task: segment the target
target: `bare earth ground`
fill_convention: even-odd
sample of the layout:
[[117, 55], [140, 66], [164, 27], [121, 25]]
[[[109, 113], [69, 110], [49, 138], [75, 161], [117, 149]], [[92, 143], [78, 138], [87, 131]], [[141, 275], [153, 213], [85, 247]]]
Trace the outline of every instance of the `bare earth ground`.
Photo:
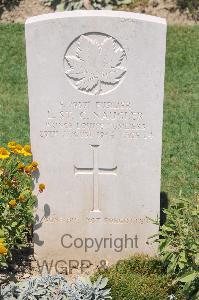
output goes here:
[[[0, 22], [7, 23], [9, 22], [14, 23], [14, 22], [23, 23], [29, 17], [52, 12], [54, 10], [47, 6], [43, 5], [41, 1], [39, 0], [23, 0], [19, 1], [17, 0], [15, 1], [10, 1], [16, 3], [16, 6], [14, 3], [9, 7], [1, 13], [1, 3], [0, 6]], [[1, 2], [1, 0], [0, 0], [0, 4]], [[6, 7], [2, 8], [5, 9], [5, 8]]]
[[[188, 10], [180, 11], [176, 6], [176, 0], [149, 0], [148, 4], [142, 4], [135, 7], [133, 5], [122, 7], [121, 6], [121, 10], [126, 10], [158, 16], [166, 18], [169, 24], [188, 25], [199, 24], [199, 11], [197, 17], [192, 15]], [[16, 0], [10, 1], [12, 5], [5, 7], [2, 3], [6, 0], [0, 0], [0, 22], [3, 23], [14, 22], [18, 22], [23, 23], [28, 17], [51, 12], [54, 12], [53, 8], [46, 6], [42, 4], [41, 0]]]
[[183, 25], [190, 25], [199, 24], [199, 13], [198, 11], [197, 17], [192, 15], [189, 11], [189, 10], [180, 11], [176, 5], [176, 0], [151, 0], [145, 5], [140, 5], [134, 8], [133, 11], [136, 12], [141, 13], [145, 13], [151, 15], [162, 17], [167, 19], [168, 24]]

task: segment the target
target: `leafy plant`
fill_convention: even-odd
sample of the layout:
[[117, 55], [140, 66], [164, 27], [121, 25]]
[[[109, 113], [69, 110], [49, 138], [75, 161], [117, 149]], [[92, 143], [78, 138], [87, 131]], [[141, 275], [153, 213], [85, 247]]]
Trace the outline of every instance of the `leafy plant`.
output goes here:
[[182, 289], [179, 284], [172, 286], [172, 277], [166, 273], [165, 267], [163, 266], [162, 262], [159, 258], [155, 257], [149, 257], [145, 255], [135, 255], [130, 258], [119, 261], [117, 264], [110, 267], [106, 269], [101, 268], [98, 273], [93, 276], [96, 278], [100, 275], [107, 277], [109, 281], [109, 286], [111, 286], [111, 294], [114, 300], [155, 300], [159, 299], [164, 300], [186, 300], [182, 293]]
[[48, 5], [56, 6], [57, 8], [57, 10], [68, 10], [87, 9], [98, 9], [98, 10], [106, 8], [107, 9], [111, 9], [116, 6], [119, 6], [123, 4], [129, 4], [133, 1], [131, 0], [57, 0], [43, 0], [44, 3]]
[[109, 299], [113, 299], [110, 295], [110, 289], [105, 289], [106, 285], [107, 287], [108, 279], [106, 278], [102, 278], [102, 276], [100, 276], [97, 280], [96, 282], [92, 283], [90, 279], [88, 278], [79, 278], [75, 283], [70, 286], [64, 285], [66, 286], [62, 288], [62, 292], [66, 294], [70, 300], [80, 300], [82, 299], [89, 300], [100, 299], [98, 300]]
[[199, 297], [198, 287], [199, 285], [199, 212], [199, 202], [197, 196], [195, 199], [189, 200], [181, 198], [177, 201], [171, 203], [168, 209], [165, 209], [165, 213], [167, 217], [166, 223], [160, 228], [160, 237], [157, 241], [159, 242], [159, 251], [167, 268], [167, 272], [175, 277], [174, 283], [181, 282], [184, 286], [184, 290], [187, 295], [193, 299], [193, 297]]
[[181, 9], [185, 9], [187, 8], [191, 10], [191, 11], [195, 9], [198, 9], [199, 7], [199, 0], [177, 0], [177, 4]]
[[0, 3], [0, 14], [4, 9], [9, 10], [18, 5], [19, 5], [19, 4], [21, 0], [1, 0]]
[[[0, 147], [0, 267], [4, 267], [7, 266], [7, 261], [12, 258], [12, 250], [15, 248], [21, 249], [27, 245], [27, 235], [31, 236], [32, 226], [34, 222], [33, 209], [36, 199], [32, 192], [33, 185], [32, 182], [32, 175], [38, 171], [38, 162], [31, 162], [31, 150], [29, 145], [22, 146], [14, 142], [9, 142], [7, 148], [3, 147]], [[39, 192], [42, 192], [45, 188], [45, 184], [39, 184]]]
[[100, 300], [113, 299], [110, 295], [110, 289], [105, 289], [108, 280], [105, 278], [99, 277], [96, 282], [92, 283], [89, 278], [80, 278], [71, 284], [64, 280], [64, 278], [59, 275], [53, 276], [49, 275], [45, 277], [34, 278], [25, 282], [17, 284], [12, 283], [1, 290], [0, 295], [0, 300], [12, 300], [17, 299], [24, 300], [51, 299], [62, 300], [66, 299], [71, 300], [82, 300], [80, 299], [89, 300]]
[[195, 20], [199, 20], [199, 0], [177, 0], [177, 4], [180, 9], [183, 10], [188, 9], [191, 13]]

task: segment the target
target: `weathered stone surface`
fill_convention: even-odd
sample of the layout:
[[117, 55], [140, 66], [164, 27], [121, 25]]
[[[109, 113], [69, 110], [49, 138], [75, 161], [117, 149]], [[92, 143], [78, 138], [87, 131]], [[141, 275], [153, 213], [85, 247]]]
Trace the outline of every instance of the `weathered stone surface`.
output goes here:
[[159, 215], [161, 154], [165, 52], [166, 38], [166, 22], [162, 19], [150, 16], [121, 12], [97, 11], [82, 11], [51, 14], [31, 18], [26, 21], [26, 35], [29, 90], [31, 141], [34, 158], [40, 165], [40, 175], [38, 181], [46, 183], [46, 191], [38, 196], [38, 215], [35, 230], [35, 253], [39, 260], [45, 259], [49, 261], [61, 259], [67, 262], [71, 259], [81, 260], [88, 259], [93, 263], [102, 260], [113, 262], [137, 252], [155, 254], [155, 248], [147, 243], [147, 239], [158, 230], [146, 217], [155, 218]]

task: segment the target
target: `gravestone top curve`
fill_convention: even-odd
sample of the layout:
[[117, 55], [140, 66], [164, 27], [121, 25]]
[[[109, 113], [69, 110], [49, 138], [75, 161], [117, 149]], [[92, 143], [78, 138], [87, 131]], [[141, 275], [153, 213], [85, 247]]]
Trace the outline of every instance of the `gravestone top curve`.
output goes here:
[[26, 25], [36, 22], [49, 21], [47, 20], [57, 19], [61, 19], [67, 17], [67, 18], [80, 17], [110, 17], [124, 18], [128, 19], [133, 18], [133, 19], [138, 21], [151, 22], [163, 24], [167, 25], [166, 19], [160, 17], [143, 14], [137, 13], [120, 11], [100, 10], [86, 10], [88, 11], [82, 10], [75, 10], [77, 11], [72, 11], [60, 12], [45, 14], [31, 17], [26, 20]]

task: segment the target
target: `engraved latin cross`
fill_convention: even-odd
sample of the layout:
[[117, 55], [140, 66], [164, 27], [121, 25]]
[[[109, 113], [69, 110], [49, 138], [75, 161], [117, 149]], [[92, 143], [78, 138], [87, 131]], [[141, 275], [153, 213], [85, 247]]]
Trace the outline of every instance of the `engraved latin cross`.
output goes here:
[[100, 212], [99, 193], [99, 175], [112, 175], [116, 176], [117, 175], [116, 170], [117, 172], [117, 166], [116, 166], [113, 168], [100, 168], [98, 162], [98, 149], [99, 145], [91, 145], [93, 154], [93, 167], [91, 168], [81, 168], [74, 166], [75, 175], [89, 175], [89, 174], [93, 175], [93, 201], [92, 212]]

